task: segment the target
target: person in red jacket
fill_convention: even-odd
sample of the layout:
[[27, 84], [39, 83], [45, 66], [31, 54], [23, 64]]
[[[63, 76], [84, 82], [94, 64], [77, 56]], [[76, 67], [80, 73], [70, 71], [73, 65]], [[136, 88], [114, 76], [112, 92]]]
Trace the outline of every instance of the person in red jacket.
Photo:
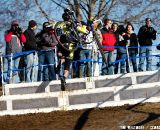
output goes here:
[[20, 29], [19, 24], [17, 20], [15, 20], [11, 22], [11, 27], [10, 29], [6, 31], [5, 37], [6, 45], [6, 54], [7, 54], [6, 58], [8, 62], [8, 66], [6, 68], [8, 71], [6, 79], [8, 83], [16, 83], [20, 82], [19, 75], [18, 77], [18, 72], [17, 70], [19, 66], [20, 56], [19, 57], [18, 53], [22, 52], [23, 43], [27, 42], [26, 41], [26, 39], [23, 33], [21, 27]]
[[112, 21], [109, 19], [105, 19], [104, 21], [104, 25], [105, 25], [101, 30], [103, 41], [102, 39], [103, 50], [107, 60], [107, 64], [103, 62], [102, 65], [102, 75], [110, 75], [114, 74], [114, 64], [111, 63], [115, 61], [115, 51], [116, 51], [114, 47], [116, 43], [116, 38], [113, 31], [111, 29]]

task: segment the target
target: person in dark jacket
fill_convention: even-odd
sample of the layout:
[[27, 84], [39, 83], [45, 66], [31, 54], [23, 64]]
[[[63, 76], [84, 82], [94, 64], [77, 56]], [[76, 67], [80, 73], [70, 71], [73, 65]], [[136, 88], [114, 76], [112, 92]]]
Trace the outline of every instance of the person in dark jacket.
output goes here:
[[146, 69], [147, 71], [151, 71], [152, 69], [152, 57], [150, 56], [152, 51], [152, 44], [154, 43], [151, 41], [156, 39], [156, 30], [151, 26], [151, 22], [152, 22], [150, 18], [146, 18], [145, 23], [146, 21], [146, 25], [143, 26], [139, 29], [138, 36], [140, 47], [140, 49], [139, 56], [143, 56], [144, 58], [140, 58], [139, 63], [139, 68], [138, 66], [139, 71], [143, 71], [144, 69], [144, 62], [146, 58], [147, 65], [146, 63]]
[[37, 80], [38, 66], [36, 66], [38, 63], [38, 58], [36, 50], [38, 49], [37, 46], [37, 41], [35, 35], [35, 31], [34, 33], [35, 29], [36, 31], [37, 25], [36, 21], [33, 20], [29, 21], [28, 25], [28, 29], [25, 30], [24, 34], [26, 38], [26, 44], [24, 46], [25, 51], [27, 51], [30, 53], [26, 55], [25, 60], [26, 66], [26, 70], [25, 75], [27, 83], [28, 82], [36, 82]]
[[124, 43], [126, 47], [127, 57], [128, 60], [126, 60], [126, 69], [127, 73], [131, 72], [130, 67], [131, 67], [130, 64], [130, 60], [131, 60], [133, 68], [133, 71], [136, 72], [137, 72], [137, 67], [136, 56], [138, 53], [138, 40], [137, 36], [134, 32], [134, 28], [132, 24], [130, 22], [126, 27], [126, 31], [123, 36], [124, 40]]
[[38, 48], [41, 50], [38, 52], [39, 62], [38, 77], [38, 81], [47, 81], [56, 80], [56, 76], [54, 67], [55, 61], [55, 49], [58, 43], [56, 39], [55, 34], [53, 27], [53, 24], [50, 22], [44, 22], [43, 25], [43, 30], [36, 36], [38, 37], [40, 41], [38, 43]]
[[6, 31], [5, 37], [6, 45], [6, 54], [12, 55], [6, 57], [8, 62], [8, 66], [7, 67], [5, 66], [6, 69], [9, 70], [6, 77], [6, 82], [9, 83], [16, 83], [20, 82], [18, 71], [17, 72], [19, 65], [20, 57], [17, 53], [23, 52], [22, 51], [23, 43], [27, 42], [26, 41], [26, 39], [23, 33], [21, 27], [20, 29], [19, 24], [17, 20], [15, 20], [11, 22], [11, 26], [10, 30]]
[[[117, 46], [119, 45], [119, 34], [120, 36], [118, 29], [118, 23], [113, 23], [111, 27], [112, 30], [116, 38], [116, 41], [115, 46]], [[119, 63], [117, 63], [115, 64], [114, 73], [117, 74], [118, 73]], [[119, 60], [119, 53], [118, 52], [119, 48], [117, 47], [116, 48], [117, 52], [116, 56], [116, 60]]]

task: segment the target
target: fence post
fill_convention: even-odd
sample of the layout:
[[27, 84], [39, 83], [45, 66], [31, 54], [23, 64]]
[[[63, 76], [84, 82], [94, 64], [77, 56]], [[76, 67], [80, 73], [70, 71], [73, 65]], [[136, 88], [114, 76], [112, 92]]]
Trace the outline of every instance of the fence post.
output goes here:
[[127, 58], [129, 70], [129, 74], [131, 72], [130, 63], [130, 58], [128, 49], [128, 45], [126, 46]]
[[4, 70], [3, 65], [3, 56], [0, 56], [1, 68], [1, 75], [2, 81], [1, 79], [2, 85], [2, 89], [3, 97], [5, 95], [4, 86], [4, 80], [3, 71], [4, 73], [3, 68]]
[[[57, 68], [59, 62], [58, 61], [57, 51], [57, 47], [55, 46], [54, 52], [55, 50], [54, 54], [55, 52], [55, 68]], [[58, 81], [59, 76], [60, 75], [56, 74], [56, 78]], [[53, 65], [53, 67], [54, 67], [54, 66]]]
[[10, 58], [10, 71], [9, 74], [10, 72], [9, 77], [9, 83], [13, 83], [13, 53], [11, 53]]

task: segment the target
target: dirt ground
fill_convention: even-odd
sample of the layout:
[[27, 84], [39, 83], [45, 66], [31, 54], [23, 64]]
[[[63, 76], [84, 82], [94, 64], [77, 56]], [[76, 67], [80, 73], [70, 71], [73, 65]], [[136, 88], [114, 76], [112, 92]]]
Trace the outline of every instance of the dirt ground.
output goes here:
[[121, 107], [101, 108], [89, 109], [77, 111], [76, 110], [72, 111], [60, 112], [60, 111], [49, 113], [31, 114], [16, 116], [6, 116], [0, 117], [0, 130], [120, 130], [124, 128], [123, 130], [127, 130], [128, 129], [124, 127], [129, 127], [129, 130], [135, 129], [139, 126], [142, 126], [138, 128], [140, 129], [147, 130], [151, 130], [156, 128], [156, 130], [159, 128], [160, 130], [160, 103], [147, 103], [143, 104], [139, 104], [132, 106], [124, 105], [126, 106]]

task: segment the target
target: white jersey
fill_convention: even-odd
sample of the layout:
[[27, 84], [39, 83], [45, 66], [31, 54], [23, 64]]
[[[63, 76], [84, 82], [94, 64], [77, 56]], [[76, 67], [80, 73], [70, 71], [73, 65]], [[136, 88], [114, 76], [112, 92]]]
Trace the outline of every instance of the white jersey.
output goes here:
[[83, 49], [92, 50], [95, 44], [94, 37], [93, 39], [93, 34], [90, 30], [90, 33], [89, 31], [87, 35], [86, 33], [85, 39], [85, 43], [83, 43], [82, 48]]

